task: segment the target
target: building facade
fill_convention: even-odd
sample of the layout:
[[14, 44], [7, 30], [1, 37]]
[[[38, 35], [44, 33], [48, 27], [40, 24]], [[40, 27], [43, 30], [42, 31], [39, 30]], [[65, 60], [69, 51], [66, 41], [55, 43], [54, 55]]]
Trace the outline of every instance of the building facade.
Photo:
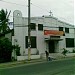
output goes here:
[[[43, 16], [41, 17], [31, 17], [31, 22], [30, 26], [31, 30], [30, 35], [31, 33], [31, 54], [40, 54], [45, 53], [46, 49], [49, 53], [56, 53], [61, 52], [63, 51], [63, 47], [64, 48], [70, 51], [71, 52], [74, 48], [74, 39], [75, 37], [74, 26], [65, 22], [61, 21], [57, 18], [52, 16]], [[28, 54], [28, 18], [22, 17], [22, 15], [21, 11], [17, 10], [16, 9], [13, 13], [13, 17], [14, 31], [14, 35], [12, 41], [14, 42], [12, 42], [15, 46], [17, 43], [20, 47], [20, 49], [21, 55], [25, 55]]]

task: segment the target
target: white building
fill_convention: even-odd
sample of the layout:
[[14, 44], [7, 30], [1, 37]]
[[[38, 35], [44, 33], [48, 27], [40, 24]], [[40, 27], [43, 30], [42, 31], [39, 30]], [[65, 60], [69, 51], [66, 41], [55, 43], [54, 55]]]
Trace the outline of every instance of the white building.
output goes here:
[[[45, 53], [46, 50], [50, 53], [62, 52], [63, 48], [68, 49], [66, 50], [72, 51], [74, 48], [74, 26], [67, 23], [59, 20], [58, 18], [51, 16], [44, 16], [40, 17], [31, 17], [31, 54], [37, 54], [39, 50], [39, 54], [44, 53]], [[17, 10], [15, 10], [13, 14], [14, 29], [13, 44], [19, 44], [20, 48], [21, 46], [21, 51], [20, 49], [21, 55], [29, 54], [28, 53], [28, 36], [27, 38], [28, 34], [28, 18], [22, 17], [22, 15], [21, 11]]]

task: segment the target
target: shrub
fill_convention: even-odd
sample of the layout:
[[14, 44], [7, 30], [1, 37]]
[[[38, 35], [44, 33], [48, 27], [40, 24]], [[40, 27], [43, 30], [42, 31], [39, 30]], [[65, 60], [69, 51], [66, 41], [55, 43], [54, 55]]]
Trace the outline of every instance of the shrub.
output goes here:
[[20, 56], [20, 49], [19, 45], [13, 45], [13, 49], [15, 50], [17, 56]]
[[67, 51], [64, 47], [63, 50], [62, 54], [66, 56], [66, 54], [68, 51], [68, 49]]
[[75, 53], [75, 49], [74, 48], [72, 52]]
[[8, 38], [3, 38], [1, 39], [0, 40], [0, 62], [7, 62], [11, 61], [12, 52], [13, 48], [12, 49], [12, 44], [9, 40]]

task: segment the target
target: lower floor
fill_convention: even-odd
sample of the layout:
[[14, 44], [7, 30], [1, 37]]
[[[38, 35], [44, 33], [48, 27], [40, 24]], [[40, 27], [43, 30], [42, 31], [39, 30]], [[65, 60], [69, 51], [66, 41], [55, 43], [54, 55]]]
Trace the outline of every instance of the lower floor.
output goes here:
[[[74, 47], [74, 39], [73, 38], [69, 38], [57, 39], [58, 38], [50, 39], [45, 39], [44, 37], [38, 36], [40, 37], [36, 36], [32, 36], [31, 41], [31, 54], [35, 54], [33, 55], [38, 54], [46, 53], [44, 52], [47, 51], [50, 53], [59, 53], [63, 51], [63, 47], [64, 48], [70, 51], [71, 53], [73, 51]], [[27, 42], [28, 38], [27, 40], [28, 37], [26, 36], [25, 35], [23, 39], [19, 37], [18, 37], [15, 39], [14, 37], [13, 42], [14, 45], [18, 44], [20, 47], [20, 51], [21, 55], [27, 55], [28, 53], [28, 40]], [[16, 40], [16, 41], [15, 42], [15, 40]]]

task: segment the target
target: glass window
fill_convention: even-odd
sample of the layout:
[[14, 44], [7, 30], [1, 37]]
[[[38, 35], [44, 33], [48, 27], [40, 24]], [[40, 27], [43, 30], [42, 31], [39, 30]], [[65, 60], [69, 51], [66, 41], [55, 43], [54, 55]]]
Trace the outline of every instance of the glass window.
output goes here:
[[59, 31], [63, 31], [63, 27], [59, 27]]
[[74, 47], [74, 38], [66, 38], [66, 47]]
[[31, 23], [30, 26], [31, 30], [36, 30], [36, 23]]
[[28, 36], [26, 36], [25, 39], [25, 47], [28, 48]]
[[[36, 48], [36, 36], [31, 36], [30, 41], [31, 39], [31, 48]], [[26, 47], [27, 49], [28, 47], [28, 36], [25, 37], [26, 43], [25, 41]]]
[[65, 32], [68, 33], [69, 33], [69, 28], [65, 28]]
[[43, 30], [43, 24], [38, 24], [38, 30], [44, 31]]

